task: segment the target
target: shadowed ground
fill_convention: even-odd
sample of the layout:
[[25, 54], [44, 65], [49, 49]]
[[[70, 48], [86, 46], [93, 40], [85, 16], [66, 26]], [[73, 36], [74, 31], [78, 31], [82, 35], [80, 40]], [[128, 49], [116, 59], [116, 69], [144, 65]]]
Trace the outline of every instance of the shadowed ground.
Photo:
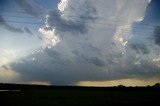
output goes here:
[[[0, 97], [1, 103], [4, 103], [4, 106], [54, 106], [94, 106], [111, 105], [115, 105], [113, 104], [119, 105], [123, 104], [129, 105], [133, 104], [137, 105], [152, 104], [152, 105], [158, 103], [159, 99], [160, 92], [160, 88], [158, 87], [110, 87], [106, 88], [104, 87], [100, 88], [94, 87], [77, 87], [57, 86], [40, 86], [22, 85], [23, 87], [22, 88], [16, 91], [6, 91], [0, 92]], [[21, 89], [24, 87], [28, 88], [26, 89]], [[21, 85], [18, 85], [17, 88], [20, 87]], [[3, 87], [1, 86], [0, 86], [1, 89]]]

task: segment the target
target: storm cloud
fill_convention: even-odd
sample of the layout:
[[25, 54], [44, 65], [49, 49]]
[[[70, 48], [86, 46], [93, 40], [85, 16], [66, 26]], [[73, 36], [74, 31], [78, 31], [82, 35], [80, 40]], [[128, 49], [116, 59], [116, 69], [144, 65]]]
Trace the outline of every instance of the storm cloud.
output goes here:
[[145, 54], [149, 54], [149, 52], [150, 52], [144, 44], [133, 44], [132, 43], [131, 48], [137, 52], [139, 54], [140, 53]]
[[[91, 22], [95, 22], [93, 21], [96, 20], [97, 16], [96, 18], [96, 10], [90, 3], [86, 1], [86, 2], [83, 3], [83, 6], [78, 7], [84, 12], [81, 14], [79, 14], [75, 16], [70, 15], [66, 15], [65, 17], [65, 15], [62, 11], [58, 10], [50, 11], [46, 17], [46, 27], [49, 28], [53, 28], [57, 30], [55, 31], [64, 32], [70, 32], [75, 34], [80, 33], [86, 33], [88, 30], [87, 26], [88, 27], [87, 23]], [[77, 11], [77, 8], [73, 7], [71, 7], [70, 10], [73, 11]]]
[[146, 78], [159, 77], [160, 75], [159, 63], [156, 46], [148, 37], [151, 37], [150, 33], [145, 35], [137, 33], [133, 30], [133, 24], [137, 23], [138, 24], [142, 21], [145, 15], [145, 11], [150, 0], [129, 0], [99, 0], [62, 0], [58, 5], [57, 10], [49, 11], [46, 16], [46, 20], [44, 26], [39, 28], [39, 32], [42, 33], [42, 38], [46, 38], [44, 41], [47, 46], [40, 48], [43, 52], [35, 52], [35, 54], [30, 55], [23, 59], [22, 59], [20, 63], [16, 63], [11, 64], [12, 68], [22, 75], [23, 80], [30, 81], [46, 81], [52, 84], [61, 85], [70, 85], [75, 84], [82, 81], [102, 81], [119, 79], [132, 78]]

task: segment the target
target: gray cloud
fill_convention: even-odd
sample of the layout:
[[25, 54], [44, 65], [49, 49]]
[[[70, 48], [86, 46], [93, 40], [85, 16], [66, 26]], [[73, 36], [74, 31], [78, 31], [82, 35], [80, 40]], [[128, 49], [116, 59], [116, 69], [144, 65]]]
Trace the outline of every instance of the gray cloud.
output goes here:
[[37, 38], [41, 40], [43, 39], [42, 36], [38, 35], [37, 34]]
[[26, 27], [25, 26], [24, 30], [27, 34], [32, 35], [34, 34]]
[[[87, 24], [87, 23], [92, 22], [93, 22], [97, 19], [95, 15], [96, 15], [96, 9], [92, 6], [91, 5], [89, 2], [85, 2], [83, 6], [83, 8], [80, 8], [83, 10], [83, 14], [81, 14], [74, 16], [66, 15], [66, 18], [64, 18], [62, 17], [63, 13], [58, 10], [52, 11], [51, 10], [48, 14], [49, 16], [46, 21], [47, 25], [52, 28], [56, 29], [56, 31], [64, 32], [68, 31], [67, 32], [75, 33], [76, 34], [77, 32], [84, 33], [88, 31]], [[72, 11], [76, 11], [74, 7], [71, 8]]]
[[150, 77], [159, 76], [160, 74], [160, 72], [158, 66], [157, 66], [153, 63], [148, 60], [141, 60], [140, 59], [139, 64], [135, 64], [131, 63], [134, 61], [135, 63], [136, 61], [134, 57], [130, 57], [129, 59], [128, 57], [127, 63], [126, 61], [125, 67], [118, 67], [119, 69], [117, 70], [120, 70], [120, 73], [125, 76], [132, 77]]
[[[148, 61], [148, 63], [146, 60], [142, 61], [140, 67], [139, 65], [135, 65], [133, 64], [134, 58], [126, 58], [128, 59], [124, 66], [121, 65], [121, 63], [116, 65], [113, 67], [104, 67], [104, 63], [102, 61], [95, 57], [96, 58], [90, 58], [78, 57], [77, 59], [73, 57], [68, 60], [65, 55], [66, 54], [62, 54], [56, 53], [58, 52], [53, 49], [47, 49], [42, 53], [40, 55], [40, 53], [32, 55], [28, 57], [20, 63], [14, 63], [11, 65], [14, 71], [15, 70], [22, 75], [23, 80], [28, 81], [33, 81], [37, 80], [42, 81], [47, 81], [52, 83], [50, 84], [63, 85], [72, 85], [80, 81], [95, 81], [114, 80], [124, 78], [148, 78], [157, 76], [157, 78], [160, 74], [158, 67]], [[36, 61], [32, 61], [32, 57], [34, 57]], [[85, 60], [79, 60], [83, 58]], [[74, 53], [77, 54], [79, 53]], [[103, 69], [105, 68], [106, 70]]]
[[104, 61], [97, 57], [93, 57], [89, 56], [91, 57], [81, 54], [79, 53], [81, 52], [76, 51], [72, 51], [73, 55], [74, 53], [75, 55], [80, 61], [91, 64], [96, 65], [94, 66], [104, 67], [106, 64]]
[[150, 52], [144, 44], [130, 44], [130, 47], [134, 50], [139, 54], [140, 53], [145, 54], [149, 54]]
[[31, 0], [14, 0], [18, 5], [19, 6], [27, 13], [38, 18], [43, 16], [45, 14], [45, 10], [39, 6], [34, 4], [33, 4]]
[[[30, 0], [15, 0], [13, 1], [19, 5], [17, 6], [20, 6], [26, 13], [36, 17], [37, 18], [39, 18], [45, 15], [45, 13], [46, 13], [44, 9], [39, 6], [35, 4], [32, 4], [34, 3]], [[17, 33], [22, 33], [26, 32], [28, 34], [33, 35], [33, 33], [26, 27], [24, 28], [24, 32], [21, 28], [17, 28], [8, 24], [4, 18], [0, 15], [0, 25], [4, 27], [6, 29], [12, 32]]]
[[17, 33], [24, 33], [24, 31], [20, 28], [16, 28], [13, 26], [9, 25], [1, 15], [0, 16], [0, 25], [2, 26], [6, 29], [12, 32]]
[[156, 26], [153, 33], [154, 41], [155, 39], [155, 44], [160, 45], [160, 26]]
[[89, 61], [92, 61], [90, 62], [97, 66], [103, 67], [104, 65], [105, 67], [105, 62], [96, 57], [93, 58]]
[[63, 32], [67, 31], [74, 32], [79, 32], [83, 33], [87, 31], [87, 29], [85, 25], [83, 23], [79, 22], [75, 22], [75, 23], [69, 20], [68, 21], [61, 18], [61, 14], [57, 11], [53, 11], [55, 12], [49, 12], [49, 17], [47, 22], [51, 28], [52, 27], [53, 27], [59, 31], [63, 31]]
[[8, 30], [9, 31], [16, 33], [26, 33], [30, 35], [34, 35], [33, 34], [26, 26], [23, 31], [21, 28], [17, 28], [8, 24], [4, 18], [0, 15], [0, 26], [1, 26]]

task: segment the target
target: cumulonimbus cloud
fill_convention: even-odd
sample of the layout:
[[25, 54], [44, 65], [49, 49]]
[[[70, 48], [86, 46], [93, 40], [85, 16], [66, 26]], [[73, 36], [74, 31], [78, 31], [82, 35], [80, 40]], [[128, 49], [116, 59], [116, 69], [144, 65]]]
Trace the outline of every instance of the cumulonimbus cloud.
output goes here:
[[[23, 64], [12, 64], [12, 67], [23, 75], [25, 80], [35, 80], [35, 75], [38, 80], [44, 80], [50, 82], [54, 84], [72, 84], [81, 81], [97, 81], [117, 79], [124, 78], [145, 78], [159, 76], [160, 74], [159, 67], [160, 69], [159, 60], [154, 59], [157, 57], [155, 49], [157, 46], [150, 40], [146, 38], [151, 36], [151, 34], [147, 33], [146, 36], [142, 36], [134, 30], [135, 28], [133, 27], [135, 23], [139, 24], [143, 19], [145, 15], [145, 11], [150, 0], [94, 0], [62, 0], [59, 4], [57, 10], [51, 11], [46, 15], [46, 21], [43, 27], [39, 28], [39, 32], [41, 32], [44, 36], [47, 47], [53, 43], [55, 44], [48, 48], [42, 48], [44, 49], [43, 53], [37, 53], [30, 56], [25, 60], [24, 59]], [[32, 57], [36, 60], [31, 62]], [[152, 44], [154, 48], [151, 48], [150, 44]]]

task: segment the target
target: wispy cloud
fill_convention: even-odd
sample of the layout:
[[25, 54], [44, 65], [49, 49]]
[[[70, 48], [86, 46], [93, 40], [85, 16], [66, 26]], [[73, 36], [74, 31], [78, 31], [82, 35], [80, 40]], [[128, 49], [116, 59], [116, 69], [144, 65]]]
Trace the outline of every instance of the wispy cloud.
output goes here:
[[26, 27], [25, 26], [24, 30], [27, 34], [32, 35], [33, 35], [33, 32], [29, 31], [31, 30], [29, 29]]
[[8, 24], [2, 16], [0, 14], [0, 26], [2, 26], [6, 29], [12, 32], [17, 33], [24, 33], [24, 32], [21, 28], [17, 28]]
[[41, 7], [35, 4], [32, 4], [34, 3], [30, 0], [14, 0], [18, 5], [19, 6], [27, 13], [38, 18], [41, 17], [45, 14], [45, 10]]

